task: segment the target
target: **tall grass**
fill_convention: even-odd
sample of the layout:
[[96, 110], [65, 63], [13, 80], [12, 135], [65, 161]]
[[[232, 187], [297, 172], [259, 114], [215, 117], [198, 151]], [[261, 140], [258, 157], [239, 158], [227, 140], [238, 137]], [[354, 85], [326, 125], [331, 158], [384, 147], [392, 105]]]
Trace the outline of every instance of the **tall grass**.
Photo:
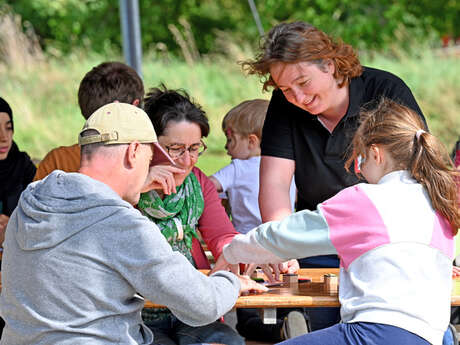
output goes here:
[[433, 50], [424, 48], [420, 50], [416, 57], [400, 53], [397, 59], [380, 56], [376, 56], [373, 60], [369, 61], [370, 66], [390, 71], [403, 79], [412, 91], [420, 107], [427, 118], [428, 125], [431, 132], [440, 138], [450, 151], [455, 143], [460, 137], [460, 51], [453, 51]]
[[[21, 149], [26, 151], [34, 158], [41, 159], [52, 147], [74, 144], [84, 121], [77, 104], [77, 92], [80, 81], [86, 72], [99, 63], [108, 60], [123, 60], [114, 53], [108, 53], [104, 56], [78, 52], [64, 58], [50, 58], [44, 59], [32, 50], [26, 49], [20, 54], [32, 54], [32, 58], [22, 59], [26, 63], [16, 64], [14, 59], [7, 59], [0, 57], [0, 95], [10, 103], [14, 112], [15, 130], [14, 138]], [[146, 55], [143, 62], [144, 81], [146, 89], [165, 83], [169, 88], [183, 88], [204, 108], [210, 120], [211, 132], [207, 140], [209, 152], [202, 156], [198, 165], [208, 173], [212, 173], [229, 162], [224, 151], [225, 138], [221, 130], [221, 120], [229, 109], [244, 100], [254, 98], [270, 98], [270, 93], [262, 93], [260, 82], [254, 77], [248, 77], [243, 74], [234, 57], [240, 53], [239, 59], [243, 58], [241, 50], [227, 58], [217, 57], [205, 57], [192, 66], [184, 62], [173, 59], [157, 59], [152, 55]], [[416, 56], [401, 56], [396, 59], [379, 56], [366, 60], [364, 65], [385, 69], [401, 77], [409, 85], [427, 118], [430, 128], [450, 149], [460, 134], [460, 64], [457, 56], [441, 56], [430, 50], [426, 50]], [[0, 31], [0, 45], [2, 40]]]

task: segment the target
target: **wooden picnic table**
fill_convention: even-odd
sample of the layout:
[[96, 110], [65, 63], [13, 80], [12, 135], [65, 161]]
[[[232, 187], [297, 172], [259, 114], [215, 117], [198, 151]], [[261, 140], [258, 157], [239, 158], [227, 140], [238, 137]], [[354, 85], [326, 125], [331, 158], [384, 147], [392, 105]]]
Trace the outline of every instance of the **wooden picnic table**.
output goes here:
[[[270, 287], [269, 291], [261, 294], [252, 294], [240, 296], [235, 305], [236, 308], [267, 308], [290, 307], [336, 307], [340, 306], [337, 292], [330, 292], [326, 290], [323, 280], [324, 275], [329, 273], [338, 274], [339, 270], [335, 268], [327, 269], [300, 269], [299, 278], [310, 278], [312, 282], [301, 282], [296, 286], [295, 284]], [[451, 301], [451, 306], [460, 306], [460, 278], [453, 279], [453, 283]], [[146, 300], [145, 307], [161, 307], [163, 305]], [[207, 274], [210, 270], [200, 270], [203, 274]], [[0, 273], [0, 283], [1, 281], [1, 271]]]
[[[269, 308], [292, 307], [339, 307], [340, 305], [337, 292], [331, 292], [326, 289], [323, 279], [324, 275], [330, 273], [338, 275], [340, 270], [336, 268], [328, 268], [326, 269], [300, 269], [299, 274], [299, 278], [310, 278], [312, 282], [306, 283], [302, 282], [297, 285], [283, 285], [275, 287], [271, 287], [268, 292], [260, 294], [251, 294], [239, 297], [234, 308]], [[453, 279], [453, 284], [451, 302], [451, 306], [460, 306], [460, 279]], [[146, 300], [145, 307], [161, 307], [161, 305]], [[205, 275], [209, 270], [201, 270]]]
[[[266, 308], [289, 307], [308, 307], [330, 306], [335, 307], [340, 306], [337, 292], [328, 292], [324, 289], [323, 276], [328, 273], [339, 274], [339, 269], [335, 268], [328, 269], [301, 269], [299, 273], [299, 278], [309, 278], [312, 282], [302, 282], [297, 285], [293, 284], [270, 287], [268, 292], [260, 294], [251, 294], [240, 296], [235, 304], [235, 308]], [[164, 307], [160, 304], [146, 300], [145, 305], [146, 308], [159, 307]], [[203, 274], [207, 274], [210, 270], [200, 270]]]

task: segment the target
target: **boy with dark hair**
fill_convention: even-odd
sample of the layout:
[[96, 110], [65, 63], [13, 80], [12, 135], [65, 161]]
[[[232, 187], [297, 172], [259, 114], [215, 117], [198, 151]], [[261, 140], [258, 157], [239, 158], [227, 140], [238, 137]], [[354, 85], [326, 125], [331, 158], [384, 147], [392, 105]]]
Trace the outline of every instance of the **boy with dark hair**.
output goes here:
[[[103, 62], [89, 71], [81, 81], [78, 92], [78, 101], [82, 116], [86, 119], [97, 109], [106, 104], [116, 101], [130, 104], [141, 107], [144, 94], [144, 88], [142, 80], [134, 69], [121, 62]], [[80, 148], [78, 144], [68, 146], [61, 146], [50, 151], [40, 163], [33, 181], [39, 180], [45, 177], [53, 171], [57, 169], [67, 172], [76, 172], [80, 166]]]

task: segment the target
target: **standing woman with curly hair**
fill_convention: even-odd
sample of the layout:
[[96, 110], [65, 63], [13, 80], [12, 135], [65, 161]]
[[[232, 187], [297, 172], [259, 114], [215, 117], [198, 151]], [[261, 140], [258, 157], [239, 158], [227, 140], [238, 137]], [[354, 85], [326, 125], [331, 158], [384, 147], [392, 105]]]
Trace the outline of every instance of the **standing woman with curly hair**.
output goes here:
[[[398, 102], [413, 110], [425, 121], [421, 110], [407, 85], [398, 77], [388, 72], [362, 66], [353, 48], [339, 40], [334, 39], [314, 26], [304, 22], [280, 23], [273, 27], [262, 44], [260, 52], [256, 58], [242, 64], [248, 73], [260, 76], [264, 84], [263, 89], [274, 88], [262, 134], [259, 205], [263, 222], [279, 220], [291, 213], [289, 187], [293, 174], [298, 190], [297, 211], [306, 209], [314, 210], [317, 205], [347, 187], [358, 183], [358, 178], [345, 170], [344, 165], [351, 140], [358, 126], [360, 108], [373, 109], [382, 96]], [[308, 257], [300, 260], [300, 267], [336, 267], [340, 264], [336, 255]], [[333, 315], [319, 318], [310, 314], [312, 330], [331, 326], [338, 320], [338, 311]], [[323, 315], [324, 310], [315, 309]]]

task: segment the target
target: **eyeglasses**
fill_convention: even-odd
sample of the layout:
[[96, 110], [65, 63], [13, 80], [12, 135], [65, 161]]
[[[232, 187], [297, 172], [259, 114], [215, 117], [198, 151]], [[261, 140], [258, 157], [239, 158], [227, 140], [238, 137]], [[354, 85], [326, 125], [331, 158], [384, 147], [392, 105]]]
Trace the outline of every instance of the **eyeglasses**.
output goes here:
[[190, 156], [196, 159], [200, 156], [206, 151], [207, 147], [204, 142], [200, 140], [200, 143], [195, 144], [191, 145], [187, 148], [183, 145], [174, 144], [170, 145], [166, 145], [165, 147], [168, 153], [173, 160], [175, 160], [181, 157], [186, 152], [184, 151], [188, 151]]

